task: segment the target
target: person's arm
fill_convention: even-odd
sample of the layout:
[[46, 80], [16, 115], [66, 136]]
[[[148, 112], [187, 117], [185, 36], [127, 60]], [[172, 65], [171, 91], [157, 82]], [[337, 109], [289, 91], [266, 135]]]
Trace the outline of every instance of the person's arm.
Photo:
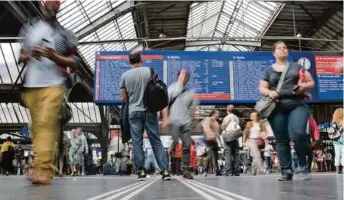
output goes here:
[[6, 146], [6, 142], [5, 141], [2, 145], [1, 149], [1, 153], [5, 152], [6, 147], [4, 146]]
[[278, 98], [279, 94], [277, 92], [270, 89], [271, 87], [269, 80], [270, 80], [269, 77], [270, 77], [269, 72], [270, 68], [268, 68], [263, 72], [259, 85], [259, 91], [263, 96], [268, 97], [268, 96], [273, 99], [274, 99]]
[[55, 63], [60, 66], [67, 66], [74, 69], [75, 68], [77, 67], [77, 61], [71, 56], [63, 56], [56, 54], [56, 52], [51, 48], [45, 48], [44, 53], [43, 51], [43, 56], [47, 57], [48, 58]]
[[294, 94], [299, 95], [309, 91], [310, 90], [314, 87], [315, 83], [311, 75], [308, 71], [305, 70], [304, 78], [304, 82], [298, 85], [299, 86], [297, 90], [293, 92]]
[[270, 86], [269, 82], [268, 82], [264, 80], [260, 80], [259, 88], [259, 92], [264, 96], [269, 96], [270, 88], [269, 90]]
[[168, 119], [168, 116], [169, 112], [168, 114], [169, 106], [167, 106], [161, 111], [162, 117], [162, 121], [164, 121]]
[[127, 92], [125, 88], [121, 88], [120, 93], [122, 102], [127, 102]]
[[122, 102], [127, 102], [127, 92], [125, 86], [125, 75], [124, 73], [121, 77], [120, 82], [120, 94]]
[[315, 83], [310, 72], [306, 71], [305, 72], [305, 81], [302, 86], [302, 87], [304, 90], [306, 92], [310, 90], [314, 87]]
[[247, 138], [249, 137], [250, 133], [251, 122], [247, 122], [244, 130], [243, 141], [243, 143], [246, 143]]
[[31, 56], [30, 52], [24, 49], [21, 49], [20, 53], [19, 60], [18, 64], [22, 63], [26, 64], [28, 60], [29, 60]]
[[221, 129], [224, 130], [225, 130], [228, 125], [230, 120], [229, 119], [228, 117], [225, 117], [221, 125]]
[[169, 99], [170, 101], [177, 96], [182, 92], [184, 88], [182, 84], [180, 82], [176, 82], [176, 84], [174, 84], [174, 87], [169, 87], [168, 91], [169, 97]]
[[267, 135], [267, 130], [265, 125], [262, 123], [261, 124], [262, 129], [261, 132], [261, 138], [266, 139], [268, 134]]

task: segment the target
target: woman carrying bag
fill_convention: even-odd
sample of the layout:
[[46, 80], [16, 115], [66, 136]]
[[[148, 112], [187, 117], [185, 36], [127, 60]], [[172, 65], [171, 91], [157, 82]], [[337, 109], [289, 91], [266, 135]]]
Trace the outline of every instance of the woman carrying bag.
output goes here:
[[[305, 95], [310, 89], [314, 87], [314, 82], [310, 73], [304, 69], [302, 65], [295, 63], [289, 63], [287, 59], [288, 57], [288, 50], [286, 44], [281, 41], [277, 41], [272, 48], [276, 62], [265, 70], [260, 81], [259, 89], [260, 93], [264, 96], [265, 100], [269, 99], [274, 104], [271, 108], [268, 114], [264, 113], [264, 116], [260, 113], [262, 117], [266, 117], [270, 124], [276, 138], [277, 150], [280, 161], [281, 172], [282, 176], [277, 180], [282, 181], [289, 181], [293, 179], [293, 174], [291, 157], [290, 140], [292, 140], [295, 145], [295, 149], [297, 156], [299, 159], [299, 170], [298, 170], [301, 180], [310, 180], [307, 169], [305, 146], [307, 142], [307, 138], [306, 127], [310, 112], [305, 100]], [[258, 111], [262, 111], [264, 107], [259, 103], [264, 103], [263, 99], [257, 102], [256, 109]], [[308, 94], [306, 98], [309, 98]]]
[[343, 128], [343, 124], [344, 120], [343, 119], [343, 108], [339, 108], [337, 109], [336, 109], [333, 115], [332, 124], [328, 132], [329, 138], [333, 140], [335, 155], [334, 163], [336, 168], [336, 173], [339, 174], [341, 173], [340, 168], [340, 164], [343, 168], [344, 164], [344, 143]]
[[266, 172], [265, 171], [262, 162], [261, 153], [261, 149], [260, 144], [259, 146], [260, 141], [265, 141], [261, 138], [264, 138], [266, 134], [266, 129], [263, 123], [260, 122], [260, 118], [257, 112], [253, 112], [250, 116], [251, 121], [247, 123], [244, 132], [244, 144], [249, 148], [249, 152], [250, 152], [253, 158], [252, 167], [252, 174], [256, 176], [257, 172], [262, 174]]

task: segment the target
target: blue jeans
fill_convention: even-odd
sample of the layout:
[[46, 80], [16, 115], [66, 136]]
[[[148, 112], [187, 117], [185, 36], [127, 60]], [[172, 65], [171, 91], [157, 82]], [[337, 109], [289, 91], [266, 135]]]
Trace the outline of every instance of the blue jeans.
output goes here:
[[296, 153], [297, 152], [291, 152], [292, 161], [292, 165], [293, 171], [297, 170], [298, 168], [298, 159]]
[[269, 119], [270, 124], [276, 138], [277, 150], [280, 161], [281, 173], [284, 174], [293, 172], [292, 167], [291, 149], [290, 144], [290, 140], [292, 140], [294, 144], [294, 149], [295, 149], [299, 164], [299, 172], [303, 173], [307, 173], [307, 169], [306, 154], [305, 148], [307, 141], [306, 127], [309, 116], [309, 109], [306, 105], [302, 105], [290, 110], [284, 110], [277, 107], [275, 111]]
[[131, 135], [134, 153], [134, 163], [136, 167], [138, 172], [145, 170], [145, 154], [143, 150], [143, 138], [144, 128], [146, 131], [153, 150], [156, 160], [161, 171], [168, 169], [168, 165], [167, 160], [166, 153], [160, 139], [160, 133], [157, 115], [158, 114], [147, 111], [140, 112], [133, 112], [129, 114], [130, 131]]

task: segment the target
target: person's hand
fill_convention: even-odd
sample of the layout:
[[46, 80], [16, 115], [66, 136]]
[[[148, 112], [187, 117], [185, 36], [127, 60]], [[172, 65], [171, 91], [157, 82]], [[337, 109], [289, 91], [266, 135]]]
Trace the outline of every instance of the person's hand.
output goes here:
[[38, 58], [42, 56], [43, 50], [42, 48], [37, 46], [38, 47], [34, 47], [30, 49], [30, 56], [37, 59]]
[[185, 84], [187, 80], [187, 75], [186, 77], [187, 72], [184, 68], [183, 70], [181, 70], [178, 78], [179, 82], [183, 85]]
[[42, 52], [42, 56], [46, 57], [51, 60], [53, 60], [53, 59], [55, 55], [55, 50], [53, 48], [47, 47], [43, 47]]
[[163, 128], [167, 127], [168, 123], [168, 119], [163, 119], [161, 122], [161, 124], [162, 128]]
[[279, 94], [275, 91], [270, 91], [269, 93], [269, 97], [273, 99], [277, 99], [279, 96]]
[[305, 91], [305, 87], [303, 85], [299, 85], [296, 90], [293, 91], [294, 94], [299, 95], [303, 94]]

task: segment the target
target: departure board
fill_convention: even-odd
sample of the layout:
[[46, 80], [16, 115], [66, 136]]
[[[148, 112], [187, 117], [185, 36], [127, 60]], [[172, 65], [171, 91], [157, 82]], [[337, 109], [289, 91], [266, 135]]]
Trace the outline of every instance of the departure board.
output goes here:
[[[272, 65], [275, 61], [274, 57], [271, 52], [215, 52], [171, 51], [142, 51], [143, 57], [143, 66], [154, 68], [158, 74], [160, 79], [169, 85], [177, 81], [177, 74], [182, 69], [186, 69], [190, 75], [190, 79], [186, 87], [195, 92], [195, 97], [203, 104], [253, 103], [255, 103], [261, 96], [258, 90], [260, 79], [264, 70]], [[312, 98], [309, 102], [328, 101], [341, 101], [343, 98], [343, 76], [336, 71], [338, 63], [342, 56], [335, 52], [326, 54], [325, 57], [316, 52], [290, 52], [288, 59], [289, 62], [296, 62], [304, 66], [304, 68], [310, 72], [316, 82], [316, 87], [310, 91]], [[120, 79], [125, 72], [131, 69], [128, 59], [129, 52], [125, 51], [104, 51], [100, 52], [96, 52], [95, 81], [95, 92], [94, 99], [96, 104], [121, 104], [120, 97]], [[324, 59], [332, 59], [331, 64], [325, 66]]]

